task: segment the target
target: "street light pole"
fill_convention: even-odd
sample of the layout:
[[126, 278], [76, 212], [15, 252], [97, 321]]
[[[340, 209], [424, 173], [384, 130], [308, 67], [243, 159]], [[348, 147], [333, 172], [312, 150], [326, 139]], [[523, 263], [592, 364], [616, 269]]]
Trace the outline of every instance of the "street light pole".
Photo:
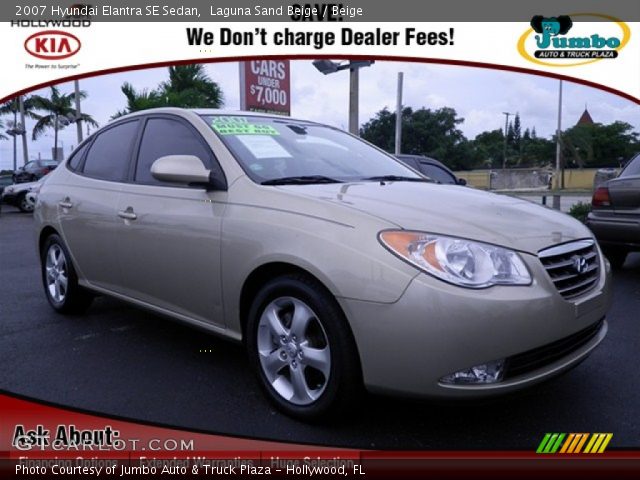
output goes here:
[[561, 79], [559, 82], [558, 107], [557, 129], [556, 132], [556, 158], [555, 164], [556, 188], [560, 189], [564, 187], [564, 181], [561, 181], [561, 128], [562, 106], [562, 90], [563, 84]]
[[320, 72], [326, 75], [342, 70], [349, 69], [350, 73], [349, 104], [349, 132], [356, 136], [359, 135], [359, 120], [358, 116], [359, 104], [359, 69], [365, 67], [372, 65], [376, 61], [351, 61], [342, 64], [327, 60], [316, 60], [312, 63]]
[[513, 115], [512, 113], [506, 112], [502, 112], [505, 116], [505, 124], [504, 135], [503, 156], [503, 169], [506, 169], [507, 155], [507, 140], [508, 122], [509, 116]]
[[349, 106], [349, 132], [354, 135], [359, 135], [359, 69], [356, 67], [351, 67], [350, 72]]

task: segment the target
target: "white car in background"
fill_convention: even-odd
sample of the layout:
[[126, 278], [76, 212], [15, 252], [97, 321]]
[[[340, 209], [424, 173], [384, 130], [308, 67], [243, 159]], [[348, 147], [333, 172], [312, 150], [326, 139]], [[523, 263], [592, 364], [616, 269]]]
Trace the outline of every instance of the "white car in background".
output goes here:
[[10, 185], [5, 187], [0, 198], [0, 204], [5, 204], [13, 206], [17, 208], [22, 212], [27, 213], [32, 213], [34, 209], [38, 193], [47, 176], [46, 176], [37, 181]]

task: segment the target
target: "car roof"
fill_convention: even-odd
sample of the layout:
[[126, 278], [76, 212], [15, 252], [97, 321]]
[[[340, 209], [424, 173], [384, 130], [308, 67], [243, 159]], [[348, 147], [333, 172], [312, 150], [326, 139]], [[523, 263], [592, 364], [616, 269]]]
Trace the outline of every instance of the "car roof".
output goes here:
[[269, 118], [280, 119], [287, 119], [293, 121], [320, 125], [324, 125], [310, 120], [281, 115], [258, 112], [226, 109], [202, 108], [196, 108], [192, 109], [175, 107], [163, 107], [159, 108], [148, 109], [130, 113], [113, 120], [118, 120], [156, 113], [179, 114], [190, 112], [200, 116], [203, 115], [230, 116], [249, 116]]

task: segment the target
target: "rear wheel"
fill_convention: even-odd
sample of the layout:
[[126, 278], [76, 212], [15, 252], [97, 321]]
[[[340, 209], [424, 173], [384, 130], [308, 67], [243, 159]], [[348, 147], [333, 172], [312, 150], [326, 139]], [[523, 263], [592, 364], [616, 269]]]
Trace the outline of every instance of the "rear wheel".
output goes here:
[[602, 250], [607, 258], [614, 269], [621, 269], [625, 262], [629, 251], [619, 248], [615, 248], [609, 247]]
[[45, 293], [50, 304], [55, 310], [61, 313], [82, 313], [89, 307], [93, 299], [93, 295], [78, 284], [77, 275], [73, 266], [69, 253], [61, 239], [57, 234], [52, 234], [46, 240], [41, 252], [41, 261], [42, 277]]
[[332, 295], [320, 284], [312, 278], [302, 275], [286, 275], [268, 282], [257, 295], [250, 310], [247, 328], [247, 346], [251, 362], [258, 375], [261, 386], [269, 398], [281, 411], [298, 418], [309, 420], [346, 413], [356, 402], [362, 386], [359, 361], [354, 341], [343, 314]]

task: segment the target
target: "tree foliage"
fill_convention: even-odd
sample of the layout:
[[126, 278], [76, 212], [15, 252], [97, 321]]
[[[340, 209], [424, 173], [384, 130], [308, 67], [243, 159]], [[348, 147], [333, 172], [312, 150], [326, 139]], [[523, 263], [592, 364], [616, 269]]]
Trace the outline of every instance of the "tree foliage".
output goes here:
[[[490, 168], [502, 168], [505, 134], [503, 129], [482, 132], [472, 140], [466, 139], [459, 127], [465, 121], [451, 108], [430, 109], [422, 108], [416, 110], [406, 106], [402, 113], [402, 153], [428, 156], [438, 159], [453, 169]], [[620, 162], [629, 158], [640, 150], [639, 134], [628, 124], [621, 121], [607, 125], [597, 124], [577, 125], [566, 130], [562, 135], [564, 164], [569, 167], [590, 167], [619, 166]], [[507, 128], [507, 167], [541, 167], [553, 165], [555, 161], [556, 137], [542, 138], [537, 136], [535, 127], [522, 129], [521, 116], [517, 114]], [[396, 115], [385, 107], [361, 127], [360, 133], [363, 138], [392, 154], [395, 149], [395, 127]]]
[[224, 104], [222, 91], [217, 83], [210, 79], [206, 73], [203, 65], [199, 64], [173, 66], [168, 68], [169, 80], [160, 83], [157, 88], [150, 90], [136, 90], [130, 83], [126, 82], [122, 85], [121, 89], [127, 100], [126, 108], [116, 113], [113, 117], [114, 118], [133, 112], [151, 108], [166, 107], [201, 108], [219, 108]]

